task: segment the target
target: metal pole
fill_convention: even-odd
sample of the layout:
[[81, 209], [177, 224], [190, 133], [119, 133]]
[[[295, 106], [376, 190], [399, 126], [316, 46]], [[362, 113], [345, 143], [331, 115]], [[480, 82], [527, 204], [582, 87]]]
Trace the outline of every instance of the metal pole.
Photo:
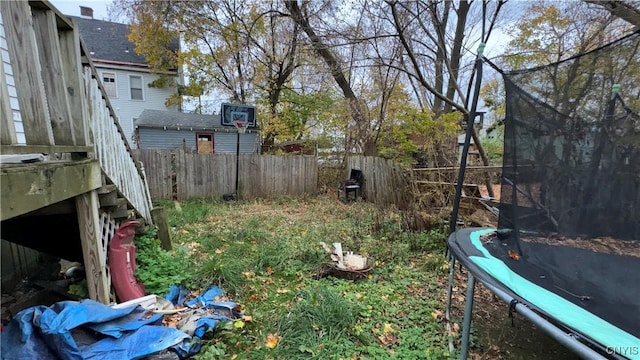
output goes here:
[[465, 302], [465, 307], [463, 323], [463, 331], [461, 343], [461, 349], [460, 360], [466, 360], [468, 354], [471, 323], [473, 306], [474, 297], [474, 293], [475, 277], [469, 272], [468, 277], [467, 288]]
[[[447, 299], [445, 313], [445, 317], [448, 323], [448, 326], [450, 326], [451, 320], [451, 312], [452, 294], [454, 277], [455, 259], [450, 252], [449, 274], [447, 295]], [[450, 337], [449, 344], [449, 349], [452, 353], [454, 350], [453, 338]]]
[[[532, 310], [524, 304], [518, 302], [514, 307], [515, 311], [534, 324], [549, 335], [554, 339], [569, 349], [582, 358], [587, 359], [607, 359], [586, 345], [577, 340], [576, 337], [572, 336], [561, 330]], [[492, 285], [483, 282], [484, 285], [492, 292], [507, 304], [514, 300], [512, 296]]]
[[240, 143], [240, 131], [241, 130], [237, 129], [237, 134], [236, 155], [236, 164], [235, 185], [235, 195], [237, 201], [239, 197], [238, 191], [239, 189], [239, 163]]
[[[483, 42], [478, 48], [478, 52], [475, 64], [477, 75], [475, 81], [474, 96], [471, 105], [467, 120], [467, 126], [465, 135], [465, 139], [461, 156], [460, 165], [456, 187], [453, 208], [449, 228], [449, 234], [455, 232], [457, 225], [459, 206], [461, 198], [463, 183], [465, 176], [465, 171], [470, 143], [474, 129], [474, 124], [477, 111], [477, 107], [482, 79], [482, 56], [485, 45]], [[447, 256], [450, 250], [447, 248]]]

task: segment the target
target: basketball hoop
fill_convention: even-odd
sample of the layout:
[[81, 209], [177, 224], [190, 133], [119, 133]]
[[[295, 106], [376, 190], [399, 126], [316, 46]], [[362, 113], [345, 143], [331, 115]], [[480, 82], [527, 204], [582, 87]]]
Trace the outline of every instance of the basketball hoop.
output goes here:
[[239, 133], [245, 133], [248, 126], [248, 121], [237, 120], [236, 119], [233, 123]]

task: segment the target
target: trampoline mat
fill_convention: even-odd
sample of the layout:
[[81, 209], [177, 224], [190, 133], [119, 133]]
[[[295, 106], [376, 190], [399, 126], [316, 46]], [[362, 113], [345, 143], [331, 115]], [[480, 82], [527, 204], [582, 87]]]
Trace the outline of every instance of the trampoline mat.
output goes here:
[[480, 280], [504, 290], [518, 300], [580, 334], [587, 339], [603, 346], [617, 349], [626, 346], [631, 350], [640, 347], [640, 282], [637, 277], [640, 266], [640, 241], [608, 241], [604, 239], [593, 240], [540, 238], [521, 239], [519, 251], [513, 239], [497, 237], [494, 229], [476, 228], [454, 232], [449, 238], [448, 245], [453, 254]]

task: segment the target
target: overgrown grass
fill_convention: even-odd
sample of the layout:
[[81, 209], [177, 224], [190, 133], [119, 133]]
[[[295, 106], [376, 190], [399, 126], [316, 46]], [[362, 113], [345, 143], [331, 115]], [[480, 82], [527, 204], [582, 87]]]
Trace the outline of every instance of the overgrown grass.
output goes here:
[[[237, 358], [242, 359], [430, 359], [450, 358], [447, 348], [448, 335], [442, 321], [444, 289], [442, 285], [446, 280], [445, 236], [442, 228], [420, 233], [405, 231], [401, 214], [391, 210], [380, 210], [367, 203], [343, 204], [333, 197], [263, 200], [234, 204], [199, 200], [182, 203], [166, 202], [174, 245], [185, 253], [167, 255], [145, 250], [151, 236], [136, 240], [143, 259], [140, 263], [141, 280], [155, 284], [147, 288], [161, 289], [171, 283], [183, 283], [191, 287], [221, 286], [233, 300], [243, 305], [245, 313], [254, 319], [241, 327], [229, 326], [215, 333], [197, 357], [201, 359]], [[319, 276], [329, 259], [319, 242], [329, 243], [341, 242], [344, 249], [375, 258], [375, 266], [368, 278], [358, 282]]]

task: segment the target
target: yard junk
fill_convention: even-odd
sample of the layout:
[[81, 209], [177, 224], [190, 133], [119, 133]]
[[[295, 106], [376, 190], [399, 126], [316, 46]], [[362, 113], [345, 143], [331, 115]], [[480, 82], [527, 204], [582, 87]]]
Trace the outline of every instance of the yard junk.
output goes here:
[[220, 322], [237, 320], [243, 318], [240, 305], [234, 302], [228, 301], [221, 288], [214, 286], [210, 288], [201, 295], [194, 297], [192, 293], [185, 289], [177, 286], [172, 286], [166, 298], [179, 309], [187, 309], [171, 315], [165, 315], [165, 323], [169, 326], [174, 326], [192, 337], [174, 348], [182, 358], [197, 354], [200, 350], [202, 337], [209, 331], [214, 330]]
[[18, 313], [4, 330], [1, 337], [2, 359], [114, 359], [133, 359], [140, 358], [179, 344], [184, 340], [188, 339], [188, 335], [176, 329], [157, 325], [162, 320], [162, 315], [150, 313], [138, 305], [122, 309], [115, 309], [89, 299], [78, 302], [72, 301], [64, 301], [56, 303], [50, 307], [38, 306], [28, 308]]
[[137, 359], [169, 350], [181, 358], [187, 358], [200, 352], [202, 337], [209, 331], [215, 329], [220, 322], [241, 319], [242, 315], [238, 304], [226, 300], [222, 288], [211, 287], [201, 295], [195, 296], [184, 289], [173, 286], [165, 299], [151, 295], [120, 304], [111, 307], [88, 299], [80, 301], [64, 301], [56, 303], [50, 307], [38, 306], [28, 308], [18, 313], [4, 329], [1, 335], [2, 359], [75, 359], [110, 360]]
[[324, 242], [320, 242], [320, 244], [329, 255], [330, 253], [331, 262], [326, 266], [321, 275], [323, 276], [330, 275], [341, 278], [352, 279], [354, 280], [366, 278], [371, 270], [373, 262], [370, 258], [348, 251], [345, 253], [342, 248], [342, 244], [338, 242], [334, 243], [330, 246]]
[[139, 226], [139, 222], [135, 221], [128, 221], [121, 225], [116, 231], [112, 239], [109, 243], [109, 264], [112, 276], [112, 284], [118, 298], [122, 301], [126, 301], [144, 296], [145, 292], [144, 285], [135, 278], [136, 264], [136, 247], [133, 242], [135, 235], [135, 229]]

